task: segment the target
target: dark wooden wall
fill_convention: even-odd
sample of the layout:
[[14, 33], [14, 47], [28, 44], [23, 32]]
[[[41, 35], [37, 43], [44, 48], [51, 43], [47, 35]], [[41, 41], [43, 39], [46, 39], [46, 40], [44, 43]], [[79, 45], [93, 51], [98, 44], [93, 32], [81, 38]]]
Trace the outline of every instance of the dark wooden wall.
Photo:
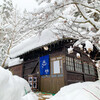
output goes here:
[[[76, 47], [74, 48], [73, 52], [74, 53], [68, 54], [68, 49], [67, 51], [68, 47], [68, 44], [65, 49], [66, 55], [66, 57], [69, 57], [73, 59], [73, 63], [74, 63], [73, 66], [74, 66], [74, 70], [70, 70], [72, 71], [66, 69], [65, 76], [66, 74], [66, 80], [65, 78], [66, 82], [66, 86], [68, 84], [79, 82], [90, 81], [94, 81], [98, 79], [97, 72], [96, 68], [90, 57], [87, 57], [89, 56], [85, 53], [83, 53], [85, 52]], [[92, 64], [94, 68], [95, 74], [93, 75], [89, 73], [85, 73], [84, 70], [84, 63], [83, 65], [84, 62], [88, 64], [88, 68], [90, 63], [91, 64]], [[79, 60], [81, 62], [82, 66], [82, 72], [79, 72], [75, 71], [75, 61], [74, 60]], [[77, 58], [76, 54], [79, 53], [80, 54], [80, 58]], [[67, 67], [67, 63], [66, 66], [64, 67]]]
[[23, 77], [23, 64], [21, 64], [19, 65], [13, 66], [9, 68], [12, 73], [12, 74], [17, 75], [21, 77]]
[[37, 58], [38, 59], [29, 60], [31, 61], [24, 62], [23, 67], [23, 79], [24, 77], [27, 81], [28, 79], [28, 75], [37, 74], [39, 74], [39, 59]]

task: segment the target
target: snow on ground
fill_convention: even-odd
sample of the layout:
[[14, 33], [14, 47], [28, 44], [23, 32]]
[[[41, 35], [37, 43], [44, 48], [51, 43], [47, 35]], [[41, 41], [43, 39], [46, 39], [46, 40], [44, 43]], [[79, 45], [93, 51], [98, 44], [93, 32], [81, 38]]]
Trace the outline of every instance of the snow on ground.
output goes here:
[[38, 100], [38, 98], [35, 93], [33, 95], [33, 92], [28, 93], [27, 95], [23, 96], [21, 100]]
[[90, 82], [78, 83], [66, 86], [60, 89], [60, 91], [54, 96], [50, 99], [46, 99], [49, 100], [100, 100], [100, 80], [95, 82]]
[[54, 95], [56, 96], [48, 95], [39, 95], [37, 98], [37, 95], [31, 91], [31, 89], [28, 83], [28, 82], [21, 78], [17, 76], [13, 76], [11, 72], [10, 71], [5, 69], [1, 67], [0, 68], [0, 100], [38, 100], [39, 97], [39, 100], [45, 100], [47, 98], [51, 98], [46, 100], [100, 100], [100, 80], [99, 80], [95, 82], [89, 82], [77, 83], [66, 86], [60, 89], [60, 91], [56, 94]]
[[0, 68], [0, 100], [38, 100], [38, 97], [32, 92], [31, 91], [30, 87], [28, 83], [28, 82], [21, 78], [17, 76], [13, 76], [11, 72], [10, 71], [5, 69], [1, 67]]

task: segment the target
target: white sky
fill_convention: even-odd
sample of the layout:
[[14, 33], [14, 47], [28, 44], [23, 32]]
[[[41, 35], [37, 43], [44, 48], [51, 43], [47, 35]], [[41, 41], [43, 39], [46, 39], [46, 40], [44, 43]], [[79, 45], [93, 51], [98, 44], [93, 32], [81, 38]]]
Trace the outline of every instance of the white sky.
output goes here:
[[[18, 7], [16, 8], [22, 11], [24, 11], [25, 8], [27, 11], [32, 11], [35, 7], [36, 9], [38, 5], [35, 0], [12, 0], [14, 7]], [[0, 4], [1, 4], [3, 0], [0, 0]]]
[[25, 8], [27, 11], [31, 11], [38, 6], [38, 5], [35, 0], [11, 0], [13, 1], [13, 5], [16, 6], [17, 4], [17, 8], [23, 11]]

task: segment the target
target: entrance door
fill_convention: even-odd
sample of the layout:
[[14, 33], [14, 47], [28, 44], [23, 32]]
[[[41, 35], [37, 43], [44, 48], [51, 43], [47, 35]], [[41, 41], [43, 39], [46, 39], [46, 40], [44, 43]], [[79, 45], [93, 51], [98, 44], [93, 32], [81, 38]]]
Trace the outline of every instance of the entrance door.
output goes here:
[[64, 73], [63, 68], [63, 57], [61, 56], [57, 57], [51, 57], [50, 60], [50, 75], [45, 75], [41, 76], [41, 91], [45, 92], [56, 93], [60, 90], [60, 88], [64, 86], [64, 75], [63, 71]]
[[50, 61], [51, 65], [50, 63], [51, 73], [51, 91], [53, 91], [55, 93], [59, 91], [62, 86], [63, 88], [64, 84], [64, 79], [63, 66], [63, 57], [53, 57], [53, 59], [52, 57]]

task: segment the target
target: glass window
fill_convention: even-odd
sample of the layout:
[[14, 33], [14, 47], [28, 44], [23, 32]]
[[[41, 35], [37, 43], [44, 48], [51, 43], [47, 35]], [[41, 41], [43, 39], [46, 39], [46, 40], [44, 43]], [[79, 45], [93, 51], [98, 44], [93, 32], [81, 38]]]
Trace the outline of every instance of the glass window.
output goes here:
[[77, 59], [74, 59], [75, 63], [75, 71], [80, 72], [82, 72], [82, 64], [81, 60]]
[[83, 62], [84, 69], [84, 73], [89, 74], [89, 67], [87, 63], [85, 62]]
[[28, 77], [28, 82], [32, 82], [32, 77]]
[[[60, 74], [63, 73], [63, 61], [62, 61], [62, 57], [59, 57], [59, 60], [58, 57], [57, 58], [55, 58], [55, 60], [53, 60], [51, 59], [51, 74]], [[54, 58], [53, 58], [54, 59]]]
[[95, 75], [95, 73], [94, 66], [91, 64], [89, 64], [89, 68], [90, 72], [91, 75]]
[[67, 70], [72, 71], [74, 71], [74, 67], [73, 58], [69, 57], [66, 57], [66, 66]]
[[32, 83], [29, 83], [29, 84], [32, 89]]
[[57, 60], [53, 62], [54, 68], [54, 74], [59, 74], [60, 72], [60, 67], [59, 60]]

